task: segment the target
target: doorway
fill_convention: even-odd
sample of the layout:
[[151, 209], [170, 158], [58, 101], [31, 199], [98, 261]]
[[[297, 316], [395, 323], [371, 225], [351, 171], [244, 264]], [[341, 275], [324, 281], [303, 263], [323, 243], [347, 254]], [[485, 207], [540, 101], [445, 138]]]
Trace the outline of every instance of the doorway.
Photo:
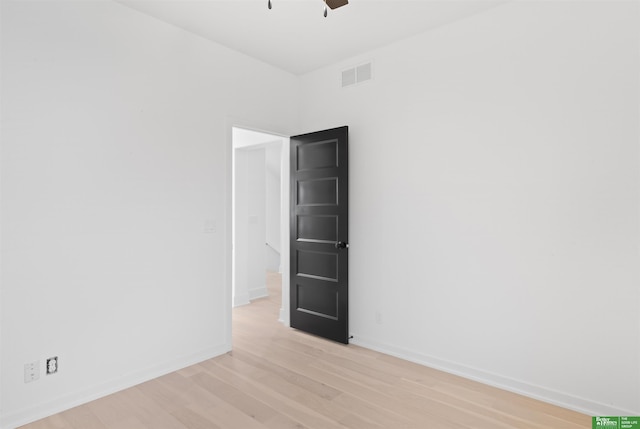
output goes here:
[[268, 295], [267, 282], [267, 272], [282, 273], [282, 301], [279, 314], [279, 320], [289, 327], [288, 301], [289, 293], [289, 200], [288, 159], [289, 137], [237, 127], [232, 127], [232, 265], [231, 269], [232, 291], [232, 307], [247, 305], [254, 300]]

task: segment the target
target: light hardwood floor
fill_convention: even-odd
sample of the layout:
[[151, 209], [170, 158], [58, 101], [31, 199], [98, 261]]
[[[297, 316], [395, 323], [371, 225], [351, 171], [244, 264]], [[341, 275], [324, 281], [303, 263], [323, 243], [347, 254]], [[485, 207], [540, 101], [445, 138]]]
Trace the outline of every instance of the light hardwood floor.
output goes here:
[[234, 310], [233, 352], [198, 364], [25, 426], [21, 429], [270, 429], [315, 428], [410, 429], [468, 428], [472, 429], [521, 428], [591, 428], [590, 417], [352, 345], [346, 346], [326, 341], [285, 327], [276, 321], [280, 300], [279, 275], [270, 273], [268, 277], [270, 296]]

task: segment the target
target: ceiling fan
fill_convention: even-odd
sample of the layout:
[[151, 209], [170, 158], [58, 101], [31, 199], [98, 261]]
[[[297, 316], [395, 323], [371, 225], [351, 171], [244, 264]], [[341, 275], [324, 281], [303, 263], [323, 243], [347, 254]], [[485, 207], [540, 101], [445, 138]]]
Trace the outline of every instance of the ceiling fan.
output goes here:
[[[324, 17], [327, 17], [328, 11], [327, 12], [327, 7], [333, 10], [346, 5], [348, 4], [348, 0], [322, 0], [325, 4], [324, 13]], [[272, 4], [271, 0], [268, 0], [268, 8], [272, 10]]]

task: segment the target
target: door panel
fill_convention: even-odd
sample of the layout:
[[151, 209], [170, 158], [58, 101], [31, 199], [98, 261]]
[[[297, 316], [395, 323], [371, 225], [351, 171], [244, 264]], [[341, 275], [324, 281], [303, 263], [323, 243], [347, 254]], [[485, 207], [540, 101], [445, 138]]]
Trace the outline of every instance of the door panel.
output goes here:
[[298, 159], [298, 169], [299, 171], [311, 169], [335, 167], [338, 167], [338, 150], [336, 141], [322, 141], [317, 143], [313, 143], [298, 147], [297, 155]]
[[324, 280], [338, 282], [338, 255], [334, 253], [330, 253], [306, 251], [299, 251], [297, 253], [298, 276], [321, 279]]
[[297, 182], [298, 200], [298, 206], [315, 206], [319, 205], [332, 206], [338, 206], [338, 182], [337, 178], [323, 178], [321, 179], [315, 179], [301, 180]]
[[348, 240], [348, 126], [334, 129], [291, 137], [291, 266], [290, 311], [292, 327], [339, 342], [348, 343], [348, 249], [346, 244]]
[[318, 282], [306, 282], [306, 284], [297, 284], [297, 311], [301, 311], [316, 316], [333, 320], [337, 320], [338, 316], [338, 292], [336, 288], [328, 288], [324, 285]]
[[315, 216], [307, 215], [302, 216], [297, 216], [297, 237], [300, 242], [319, 242], [330, 243], [332, 244], [338, 241], [338, 215], [319, 215]]

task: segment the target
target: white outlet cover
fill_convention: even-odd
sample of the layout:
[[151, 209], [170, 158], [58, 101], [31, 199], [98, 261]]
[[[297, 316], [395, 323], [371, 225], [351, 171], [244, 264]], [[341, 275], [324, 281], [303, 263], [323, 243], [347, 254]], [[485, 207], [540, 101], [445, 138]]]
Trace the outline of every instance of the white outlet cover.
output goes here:
[[206, 233], [215, 233], [217, 232], [217, 228], [216, 221], [214, 220], [205, 220], [203, 224], [203, 232]]

